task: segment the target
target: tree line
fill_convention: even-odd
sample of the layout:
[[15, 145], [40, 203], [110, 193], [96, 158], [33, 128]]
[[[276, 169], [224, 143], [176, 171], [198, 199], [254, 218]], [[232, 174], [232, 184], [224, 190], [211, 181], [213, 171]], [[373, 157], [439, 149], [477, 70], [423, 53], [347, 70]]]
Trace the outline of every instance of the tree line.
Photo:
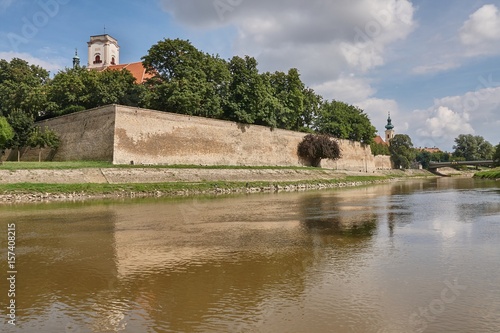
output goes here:
[[[384, 155], [390, 155], [395, 168], [409, 169], [415, 163], [420, 163], [425, 170], [429, 167], [430, 162], [474, 161], [487, 160], [493, 160], [496, 166], [500, 166], [500, 143], [495, 147], [481, 136], [475, 136], [471, 134], [461, 134], [454, 140], [455, 144], [453, 147], [454, 151], [451, 153], [441, 151], [432, 153], [421, 149], [414, 148], [411, 138], [407, 135], [399, 134], [390, 140], [390, 146], [387, 147], [389, 153]], [[376, 150], [380, 151], [381, 147], [377, 147]]]
[[14, 133], [11, 138], [1, 141], [1, 149], [26, 147], [30, 136], [35, 135], [33, 122], [110, 104], [119, 104], [190, 115], [233, 121], [245, 124], [253, 124], [289, 130], [330, 135], [340, 139], [352, 140], [370, 144], [375, 136], [376, 130], [366, 113], [358, 107], [336, 100], [326, 100], [304, 84], [297, 69], [293, 68], [285, 72], [260, 72], [256, 58], [235, 56], [227, 60], [198, 50], [189, 41], [177, 39], [164, 39], [151, 47], [147, 54], [142, 58], [144, 67], [154, 76], [142, 84], [137, 84], [132, 74], [128, 70], [116, 71], [112, 70], [96, 71], [81, 67], [64, 69], [51, 77], [48, 71], [39, 66], [31, 65], [22, 59], [0, 60], [0, 116], [6, 119]]

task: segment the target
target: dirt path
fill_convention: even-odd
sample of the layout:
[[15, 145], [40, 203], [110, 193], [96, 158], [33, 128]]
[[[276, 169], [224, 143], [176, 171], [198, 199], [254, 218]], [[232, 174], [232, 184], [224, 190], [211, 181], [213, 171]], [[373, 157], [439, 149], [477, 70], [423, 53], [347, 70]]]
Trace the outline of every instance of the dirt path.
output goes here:
[[348, 175], [384, 175], [378, 173], [374, 174], [360, 173], [346, 173], [334, 170], [314, 169], [309, 170], [295, 169], [200, 169], [136, 168], [131, 169], [117, 168], [89, 168], [87, 169], [47, 170], [18, 170], [14, 171], [0, 170], [0, 182], [5, 184], [22, 183], [43, 183], [64, 184], [87, 183], [108, 183], [112, 184], [137, 183], [195, 182], [214, 181], [253, 182], [262, 181], [279, 182], [309, 180], [340, 179]]

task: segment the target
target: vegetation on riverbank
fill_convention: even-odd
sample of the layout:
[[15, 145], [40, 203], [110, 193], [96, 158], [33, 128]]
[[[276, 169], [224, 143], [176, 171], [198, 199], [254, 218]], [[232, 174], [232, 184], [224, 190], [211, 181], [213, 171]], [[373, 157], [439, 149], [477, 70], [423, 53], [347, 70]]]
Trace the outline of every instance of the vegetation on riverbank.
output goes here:
[[[420, 177], [433, 177], [432, 173], [422, 170], [392, 170], [382, 171], [372, 174], [340, 171], [307, 167], [281, 167], [267, 166], [255, 167], [233, 166], [209, 166], [205, 167], [195, 166], [136, 166], [128, 165], [118, 166], [103, 162], [7, 162], [0, 166], [3, 181], [0, 185], [0, 203], [44, 202], [49, 201], [68, 201], [105, 198], [158, 197], [196, 195], [216, 195], [220, 194], [295, 191], [357, 186], [386, 182], [396, 179]], [[103, 174], [103, 179], [98, 179], [93, 176], [89, 178], [85, 176], [75, 178], [74, 173], [87, 175], [87, 168], [92, 176], [96, 173], [90, 170], [95, 168], [98, 174]], [[138, 168], [139, 176], [132, 176], [129, 170]], [[116, 178], [105, 177], [109, 170]], [[162, 170], [169, 169], [167, 178]]]
[[311, 170], [311, 167], [276, 166], [229, 166], [223, 165], [219, 166], [183, 165], [115, 165], [110, 162], [92, 161], [70, 161], [68, 162], [3, 162], [0, 166], [0, 170], [62, 170], [66, 169], [71, 170], [77, 169], [100, 168], [113, 168], [136, 169], [142, 168], [163, 169], [229, 169], [268, 170], [272, 169], [285, 170]]
[[494, 169], [486, 171], [482, 171], [475, 174], [474, 177], [478, 178], [491, 179], [500, 179], [500, 168], [495, 168], [497, 169]]
[[274, 186], [286, 187], [287, 186], [303, 186], [320, 184], [331, 185], [349, 183], [371, 182], [388, 180], [391, 177], [379, 176], [347, 176], [344, 178], [333, 179], [327, 180], [323, 179], [319, 180], [309, 180], [286, 182], [197, 182], [198, 183], [184, 182], [154, 183], [148, 184], [99, 184], [95, 183], [73, 184], [44, 184], [28, 183], [6, 184], [0, 184], [0, 193], [59, 193], [63, 194], [80, 193], [84, 193], [94, 195], [118, 193], [128, 192], [132, 193], [146, 193], [155, 192], [174, 193], [180, 191], [192, 191], [201, 192], [213, 190], [228, 190], [246, 188], [260, 188]]
[[12, 203], [79, 200], [110, 198], [159, 197], [169, 197], [195, 195], [211, 195], [241, 193], [259, 193], [288, 192], [306, 190], [360, 186], [389, 181], [391, 177], [379, 176], [347, 176], [343, 178], [330, 179], [278, 182], [200, 182], [196, 183], [188, 182], [176, 182], [149, 184], [98, 184], [94, 183], [78, 184], [36, 184], [30, 183], [0, 184], [0, 203]]

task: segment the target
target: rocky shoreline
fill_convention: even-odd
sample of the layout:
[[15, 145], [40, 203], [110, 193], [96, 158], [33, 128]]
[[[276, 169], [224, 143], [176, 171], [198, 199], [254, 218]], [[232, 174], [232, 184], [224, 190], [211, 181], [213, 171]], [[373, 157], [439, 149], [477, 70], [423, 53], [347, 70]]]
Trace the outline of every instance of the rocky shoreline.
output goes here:
[[386, 183], [398, 180], [396, 179], [387, 179], [385, 180], [329, 183], [313, 183], [288, 185], [272, 184], [265, 186], [254, 187], [245, 185], [233, 187], [215, 187], [209, 190], [204, 190], [190, 189], [171, 191], [143, 191], [139, 192], [129, 191], [116, 191], [108, 193], [102, 193], [98, 194], [82, 192], [64, 193], [38, 193], [34, 192], [26, 193], [8, 193], [0, 194], [0, 204], [42, 203], [49, 202], [79, 202], [89, 200], [118, 199], [146, 198], [151, 197], [159, 198], [164, 197], [182, 197], [200, 195], [218, 195], [241, 194], [266, 193], [295, 192], [326, 189], [355, 187]]
[[79, 202], [91, 200], [141, 198], [154, 197], [180, 197], [200, 195], [218, 195], [264, 193], [291, 192], [362, 186], [415, 178], [436, 177], [426, 170], [389, 170], [370, 173], [325, 169], [278, 169], [274, 168], [264, 169], [237, 169], [183, 168], [83, 168], [79, 169], [68, 169], [0, 170], [0, 184], [6, 185], [0, 193], [0, 204], [11, 204], [57, 202]]

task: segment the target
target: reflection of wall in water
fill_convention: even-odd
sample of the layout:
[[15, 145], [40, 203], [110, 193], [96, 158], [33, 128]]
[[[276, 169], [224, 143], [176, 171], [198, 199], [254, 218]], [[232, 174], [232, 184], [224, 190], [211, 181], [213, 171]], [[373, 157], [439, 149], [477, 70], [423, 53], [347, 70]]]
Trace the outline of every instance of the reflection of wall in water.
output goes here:
[[[15, 222], [18, 230], [17, 251], [17, 268], [19, 275], [17, 285], [19, 308], [18, 314], [20, 318], [26, 317], [25, 309], [30, 309], [30, 317], [52, 316], [55, 308], [66, 306], [70, 308], [76, 304], [67, 303], [75, 299], [79, 301], [91, 298], [109, 289], [116, 282], [117, 274], [114, 234], [115, 230], [115, 216], [113, 212], [103, 207], [46, 209], [52, 206], [26, 206], [21, 212], [2, 212], [2, 222], [8, 223]], [[0, 298], [0, 306], [4, 306], [3, 302], [6, 298]], [[54, 308], [55, 303], [61, 304]], [[4, 253], [0, 253], [3, 258]]]

